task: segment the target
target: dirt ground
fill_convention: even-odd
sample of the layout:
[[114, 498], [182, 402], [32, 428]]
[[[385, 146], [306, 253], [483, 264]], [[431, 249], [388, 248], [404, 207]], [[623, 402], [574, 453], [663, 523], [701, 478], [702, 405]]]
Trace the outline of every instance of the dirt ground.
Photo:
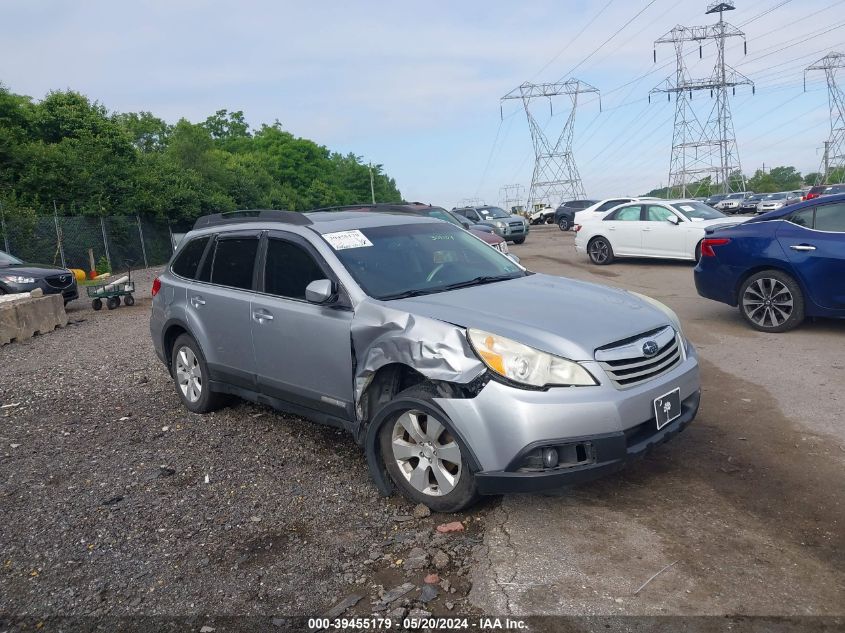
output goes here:
[[[628, 261], [600, 269], [575, 256], [572, 234], [541, 226], [514, 250], [532, 270], [625, 287], [658, 298], [677, 311], [702, 358], [704, 398], [699, 418], [682, 435], [616, 476], [553, 495], [492, 498], [459, 517], [430, 515], [399, 498], [381, 498], [370, 483], [362, 451], [343, 433], [242, 402], [205, 417], [186, 413], [149, 343], [148, 323], [150, 271], [141, 274], [137, 306], [94, 313], [82, 299], [69, 306], [69, 327], [0, 349], [0, 618], [39, 618], [54, 615], [102, 616], [249, 615], [269, 621], [276, 615], [319, 615], [346, 599], [345, 615], [436, 613], [653, 615], [672, 614], [844, 615], [845, 607], [845, 421], [843, 417], [845, 322], [811, 322], [789, 335], [764, 335], [748, 329], [734, 309], [697, 297], [690, 264]], [[437, 525], [462, 520], [462, 532], [438, 533]]]
[[[562, 233], [555, 227], [542, 227], [523, 245], [512, 249], [530, 269], [623, 287], [652, 296], [676, 310], [702, 359], [703, 401], [698, 418], [682, 435], [616, 476], [549, 496], [508, 496], [487, 519], [486, 550], [475, 571], [472, 600], [482, 611], [521, 614], [669, 614], [842, 615], [845, 611], [845, 404], [844, 321], [814, 321], [789, 334], [767, 335], [749, 329], [735, 309], [697, 297], [690, 263], [627, 260], [601, 268], [574, 253], [574, 233]], [[661, 573], [638, 592], [639, 587], [661, 569]]]

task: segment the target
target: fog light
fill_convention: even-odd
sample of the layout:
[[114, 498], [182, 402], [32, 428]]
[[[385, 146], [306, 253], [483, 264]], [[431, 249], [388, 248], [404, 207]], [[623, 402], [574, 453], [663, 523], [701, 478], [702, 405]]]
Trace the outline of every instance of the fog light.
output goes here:
[[543, 464], [545, 468], [553, 468], [557, 467], [559, 460], [558, 451], [554, 448], [544, 448], [542, 454]]

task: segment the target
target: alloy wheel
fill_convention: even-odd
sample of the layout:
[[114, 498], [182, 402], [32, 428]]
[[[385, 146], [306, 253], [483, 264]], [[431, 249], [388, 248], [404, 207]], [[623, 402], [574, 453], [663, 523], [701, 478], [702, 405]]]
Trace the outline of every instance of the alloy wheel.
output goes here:
[[451, 492], [459, 481], [462, 470], [462, 460], [460, 447], [443, 424], [434, 417], [417, 410], [411, 410], [403, 413], [394, 424], [391, 437], [391, 444], [393, 455], [400, 472], [414, 489], [424, 494], [432, 496], [442, 496]]
[[179, 349], [176, 358], [176, 376], [179, 387], [183, 395], [189, 402], [194, 403], [198, 401], [202, 394], [203, 380], [201, 368], [198, 359], [192, 350], [188, 346], [184, 346]]
[[603, 239], [597, 239], [589, 244], [589, 254], [592, 260], [597, 264], [601, 264], [607, 261], [609, 257], [609, 244]]
[[794, 300], [792, 294], [786, 285], [777, 279], [765, 277], [761, 277], [749, 285], [743, 294], [742, 303], [743, 309], [748, 318], [762, 328], [774, 328], [782, 325], [791, 317], [794, 309]]

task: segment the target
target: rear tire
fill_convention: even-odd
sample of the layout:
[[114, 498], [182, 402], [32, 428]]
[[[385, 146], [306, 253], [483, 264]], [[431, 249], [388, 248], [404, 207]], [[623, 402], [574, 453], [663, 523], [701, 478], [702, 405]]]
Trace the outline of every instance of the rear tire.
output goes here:
[[614, 255], [612, 247], [610, 243], [606, 238], [600, 236], [592, 238], [588, 244], [587, 249], [590, 259], [595, 265], [608, 265], [614, 261]]
[[571, 225], [568, 218], [567, 217], [563, 217], [558, 221], [558, 226], [561, 231], [567, 231], [570, 229]]
[[92, 302], [92, 306], [93, 310], [98, 311], [102, 310], [103, 304], [102, 300], [98, 298], [99, 299], [94, 299]]
[[764, 270], [749, 277], [741, 286], [738, 295], [739, 308], [742, 315], [752, 328], [762, 332], [779, 333], [793, 329], [803, 322], [805, 311], [803, 294], [799, 285], [791, 276], [778, 270]]
[[209, 371], [204, 355], [195, 340], [189, 334], [182, 334], [175, 341], [171, 351], [171, 370], [177, 394], [185, 407], [192, 412], [203, 414], [216, 410], [225, 404], [225, 395], [211, 391], [208, 382]]
[[385, 420], [379, 430], [379, 444], [382, 460], [392, 481], [405, 497], [417, 503], [421, 503], [437, 512], [451, 513], [465, 509], [477, 501], [478, 495], [474, 474], [466, 457], [468, 452], [459, 438], [452, 433], [452, 423], [432, 400], [437, 394], [435, 388], [422, 383], [396, 394], [393, 402], [409, 399], [418, 402], [410, 402]]
[[696, 246], [694, 253], [694, 260], [697, 265], [701, 258], [702, 239]]
[[106, 306], [108, 310], [113, 310], [120, 305], [120, 301], [119, 297], [109, 297], [106, 302]]
[[126, 295], [123, 301], [125, 306], [133, 306], [135, 303], [134, 297], [131, 295]]

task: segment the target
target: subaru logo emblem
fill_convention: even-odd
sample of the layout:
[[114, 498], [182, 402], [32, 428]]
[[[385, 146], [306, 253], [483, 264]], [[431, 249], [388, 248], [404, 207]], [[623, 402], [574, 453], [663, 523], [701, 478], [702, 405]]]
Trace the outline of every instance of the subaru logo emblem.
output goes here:
[[642, 349], [643, 354], [647, 357], [651, 357], [657, 354], [659, 348], [657, 343], [652, 340], [648, 340], [643, 344]]
[[68, 276], [64, 275], [63, 274], [60, 278], [60, 281], [63, 282], [63, 283], [68, 281]]

